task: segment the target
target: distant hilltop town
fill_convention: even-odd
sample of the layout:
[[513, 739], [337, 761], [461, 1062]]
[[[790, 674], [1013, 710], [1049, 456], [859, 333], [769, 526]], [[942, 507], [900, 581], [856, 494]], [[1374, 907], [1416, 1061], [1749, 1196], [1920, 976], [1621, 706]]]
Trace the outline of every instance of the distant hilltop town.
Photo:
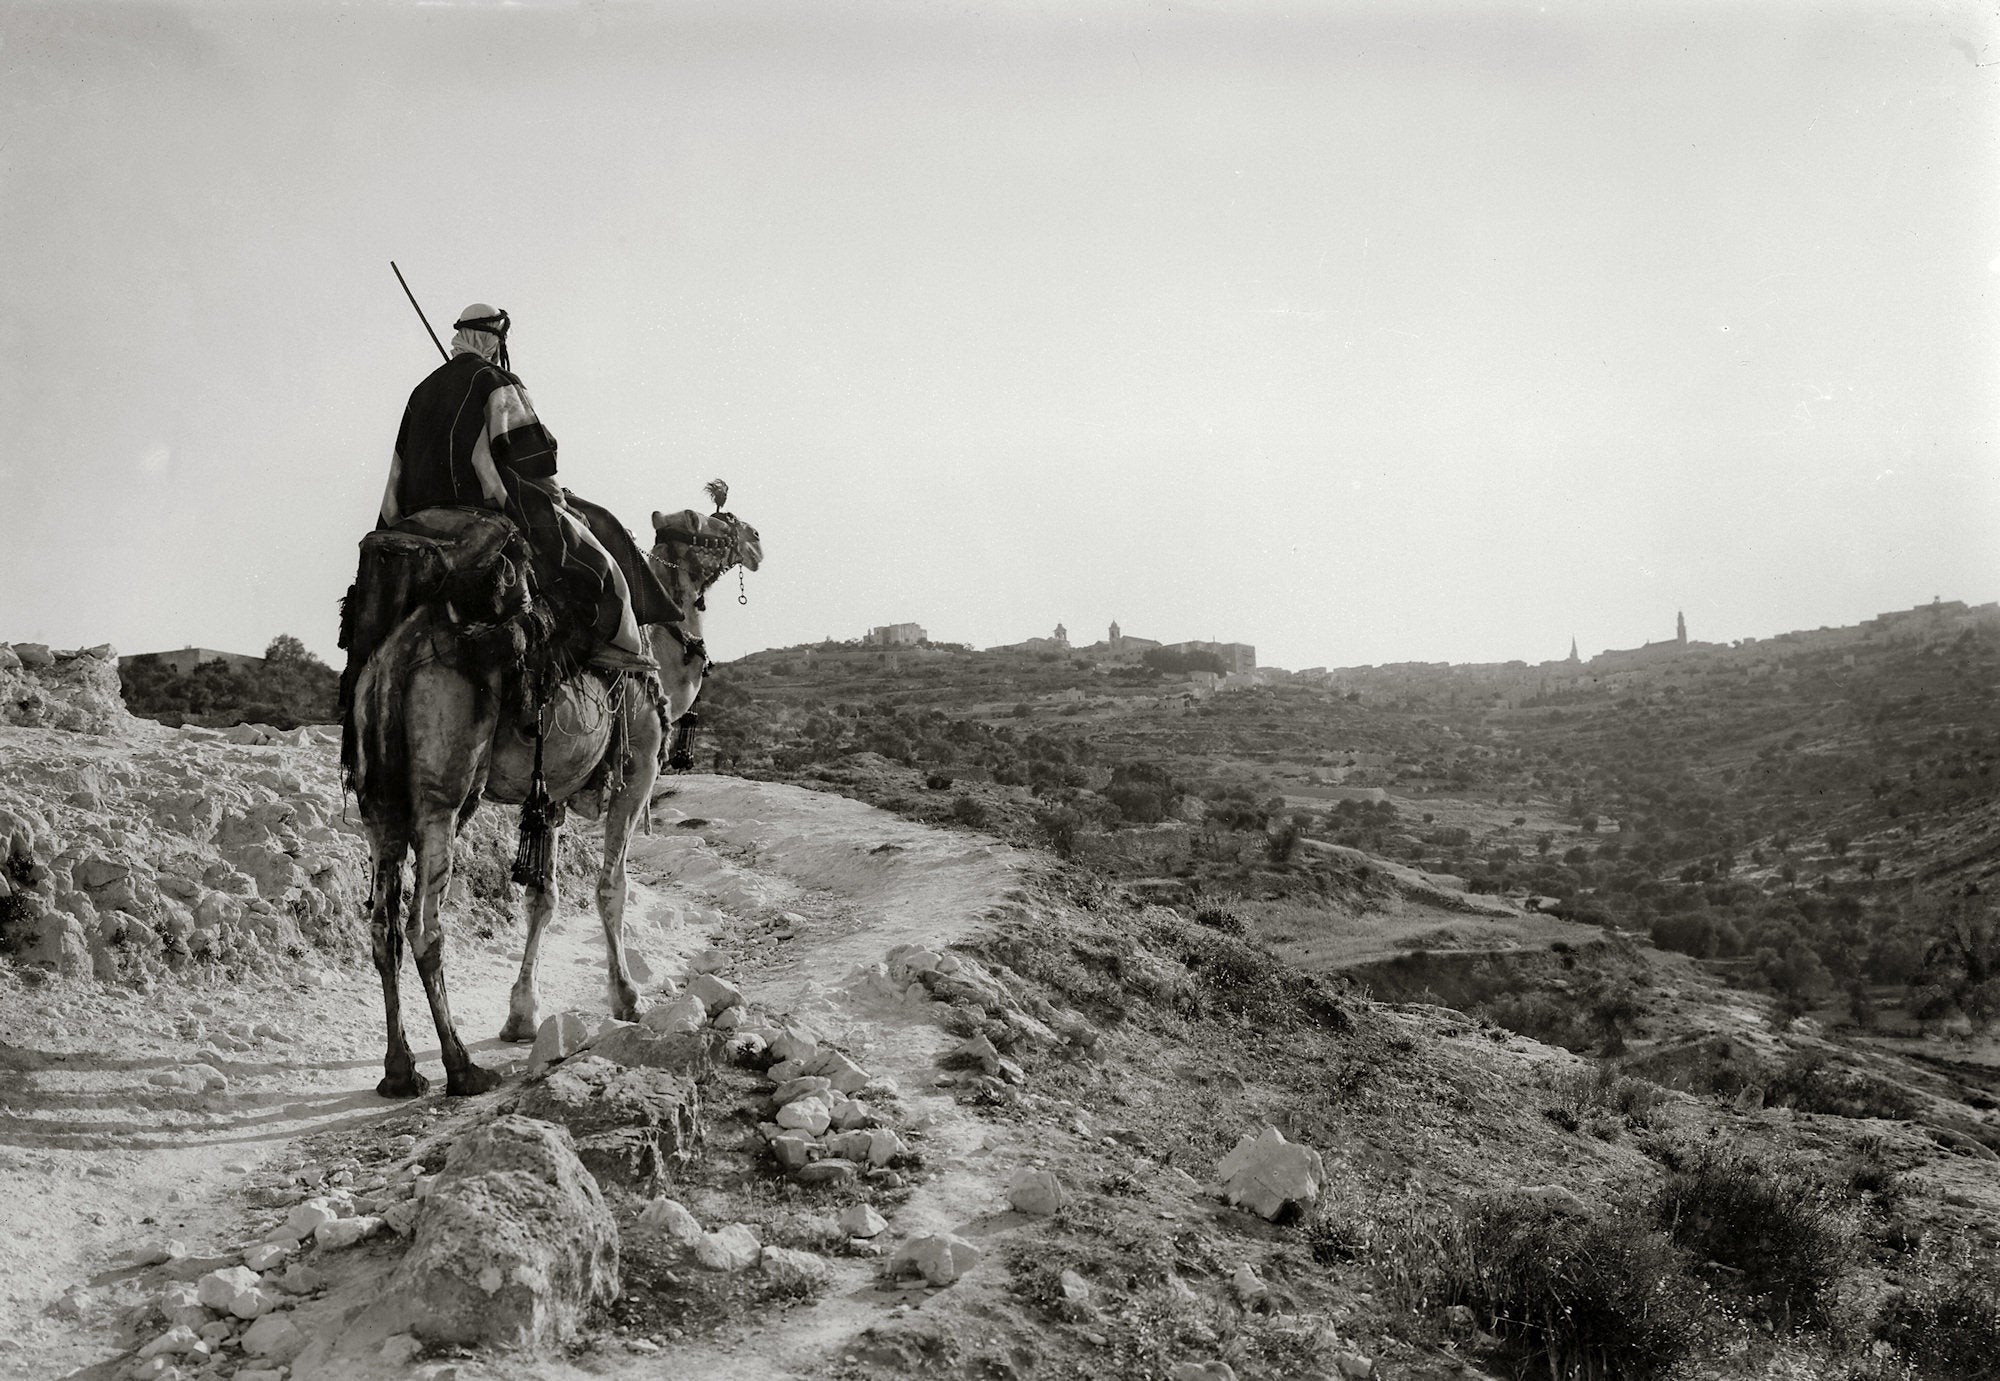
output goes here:
[[1690, 640], [1684, 615], [1677, 615], [1675, 637], [1632, 648], [1607, 650], [1585, 661], [1579, 657], [1574, 639], [1567, 659], [1531, 664], [1524, 662], [1451, 664], [1414, 662], [1332, 669], [1314, 668], [1295, 675], [1346, 691], [1385, 693], [1437, 688], [1441, 680], [1469, 689], [1497, 691], [1523, 697], [1577, 690], [1616, 689], [1676, 673], [1728, 669], [1752, 677], [1783, 673], [1787, 659], [1810, 652], [1927, 646], [1947, 642], [1974, 628], [2000, 630], [2000, 601], [1971, 606], [1964, 602], [1938, 599], [1927, 605], [1881, 614], [1858, 625], [1783, 633], [1765, 638], [1748, 638], [1727, 644]]
[[[983, 649], [988, 652], [1055, 653], [1107, 664], [1138, 663], [1151, 650], [1182, 654], [1200, 651], [1218, 658], [1226, 672], [1247, 673], [1257, 669], [1255, 647], [1245, 644], [1194, 640], [1172, 643], [1125, 635], [1114, 620], [1104, 640], [1084, 645], [1073, 644], [1064, 625], [1058, 624], [1051, 635]], [[916, 646], [929, 641], [924, 628], [912, 622], [873, 627], [860, 641], [863, 645], [885, 647]]]
[[[1213, 654], [1224, 668], [1217, 685], [1228, 688], [1297, 680], [1328, 685], [1337, 690], [1380, 693], [1435, 689], [1440, 682], [1522, 698], [1574, 690], [1613, 689], [1668, 672], [1728, 668], [1752, 676], [1782, 672], [1786, 658], [1807, 652], [1941, 643], [1977, 627], [2000, 630], [2000, 601], [1974, 605], [1939, 598], [1924, 606], [1881, 614], [1858, 625], [1786, 633], [1725, 643], [1691, 640], [1684, 614], [1676, 614], [1675, 636], [1628, 649], [1608, 649], [1585, 661], [1572, 638], [1567, 658], [1537, 663], [1400, 663], [1295, 671], [1258, 666], [1253, 645], [1207, 641], [1165, 642], [1126, 635], [1114, 621], [1105, 639], [1083, 645], [1073, 643], [1065, 626], [1058, 624], [1051, 635], [985, 649], [997, 653], [1056, 653], [1109, 666], [1141, 662], [1149, 651]], [[914, 622], [873, 627], [860, 641], [864, 646], [913, 647], [929, 642], [925, 629]]]

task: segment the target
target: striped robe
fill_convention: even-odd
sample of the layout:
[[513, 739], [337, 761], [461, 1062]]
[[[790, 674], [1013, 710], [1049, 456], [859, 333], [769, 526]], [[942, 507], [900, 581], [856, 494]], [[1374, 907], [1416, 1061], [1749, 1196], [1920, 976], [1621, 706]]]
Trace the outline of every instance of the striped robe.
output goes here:
[[624, 652], [645, 655], [624, 576], [587, 526], [567, 509], [556, 479], [557, 442], [539, 420], [519, 378], [463, 348], [413, 389], [400, 428], [377, 526], [385, 528], [424, 508], [461, 505], [506, 513], [522, 527], [539, 560], [558, 572], [570, 604], [589, 609], [598, 639]]

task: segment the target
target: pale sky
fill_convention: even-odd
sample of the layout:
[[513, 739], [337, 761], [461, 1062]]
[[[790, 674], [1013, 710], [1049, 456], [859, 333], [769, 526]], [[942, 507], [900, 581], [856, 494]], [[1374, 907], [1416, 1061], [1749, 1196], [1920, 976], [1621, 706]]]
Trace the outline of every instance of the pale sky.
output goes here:
[[378, 503], [404, 399], [438, 358], [388, 269], [397, 260], [439, 330], [476, 299], [513, 313], [513, 362], [560, 445], [561, 479], [647, 535], [651, 510], [695, 506], [714, 475], [765, 540], [766, 568], [713, 602], [709, 639], [720, 657], [914, 620], [938, 638], [985, 646], [1050, 632], [1252, 642], [1267, 666], [1541, 659], [1671, 637], [1676, 609], [1708, 641], [1852, 622], [1924, 601], [1999, 599], [2000, 31], [1989, 6], [1946, 3], [1113, 3], [27, 4], [6, 0], [0, 28], [0, 640], [253, 651], [290, 632], [335, 664], [336, 605]]

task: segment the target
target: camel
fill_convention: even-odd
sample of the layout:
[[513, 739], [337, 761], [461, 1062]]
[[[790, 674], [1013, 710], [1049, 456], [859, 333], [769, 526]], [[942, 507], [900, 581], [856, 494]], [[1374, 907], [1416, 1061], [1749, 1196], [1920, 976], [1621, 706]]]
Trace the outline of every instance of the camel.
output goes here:
[[[442, 964], [443, 904], [451, 875], [451, 843], [483, 799], [516, 806], [527, 800], [538, 764], [545, 780], [552, 824], [559, 827], [566, 803], [590, 814], [602, 788], [605, 846], [595, 897], [607, 944], [610, 1008], [619, 1019], [637, 1019], [637, 996], [622, 946], [627, 854], [633, 827], [649, 804], [669, 726], [690, 713], [708, 665], [702, 634], [706, 590], [732, 565], [756, 571], [763, 555], [757, 531], [722, 509], [728, 490], [718, 482], [709, 488], [718, 512], [654, 513], [655, 545], [645, 557], [686, 615], [681, 624], [644, 629], [661, 671], [661, 704], [632, 678], [585, 669], [545, 696], [544, 733], [539, 765], [530, 721], [522, 723], [520, 675], [509, 666], [519, 640], [508, 632], [525, 603], [525, 583], [504, 572], [492, 601], [475, 609], [441, 601], [409, 614], [368, 658], [356, 681], [352, 712], [356, 755], [354, 785], [372, 853], [371, 939], [386, 1004], [387, 1048], [378, 1094], [393, 1098], [419, 1097], [430, 1085], [418, 1071], [400, 1018], [399, 973], [406, 936], [437, 1027], [449, 1096], [475, 1095], [498, 1085], [502, 1076], [473, 1062], [458, 1035], [450, 1012]], [[540, 1022], [535, 976], [541, 937], [558, 903], [553, 873], [542, 885], [528, 885], [526, 942], [501, 1039], [532, 1040]], [[414, 850], [415, 862], [407, 922], [401, 917], [404, 857]]]

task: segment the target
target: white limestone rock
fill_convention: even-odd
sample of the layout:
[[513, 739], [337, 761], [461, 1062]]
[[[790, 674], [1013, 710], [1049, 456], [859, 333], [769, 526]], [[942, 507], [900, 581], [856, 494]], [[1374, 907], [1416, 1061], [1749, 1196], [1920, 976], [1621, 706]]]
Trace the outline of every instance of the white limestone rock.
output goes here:
[[644, 1230], [660, 1233], [685, 1248], [693, 1248], [706, 1234], [700, 1223], [682, 1203], [669, 1198], [656, 1198], [647, 1204], [638, 1217], [638, 1226]]
[[1052, 1216], [1062, 1210], [1068, 1202], [1068, 1193], [1057, 1176], [1049, 1170], [1030, 1169], [1020, 1172], [1014, 1179], [1009, 1190], [1009, 1203], [1015, 1210], [1038, 1216]]
[[847, 1207], [838, 1217], [838, 1225], [850, 1238], [873, 1239], [886, 1229], [887, 1223], [871, 1205], [858, 1203]]
[[245, 1354], [283, 1365], [289, 1364], [305, 1350], [311, 1340], [288, 1313], [266, 1315], [255, 1320], [243, 1334], [240, 1341]]
[[373, 1235], [383, 1227], [383, 1221], [379, 1216], [359, 1215], [320, 1225], [313, 1235], [318, 1246], [329, 1251], [349, 1248]]
[[695, 1256], [700, 1265], [710, 1270], [728, 1273], [746, 1271], [760, 1262], [763, 1248], [752, 1229], [741, 1223], [730, 1225], [705, 1235], [695, 1246]]
[[813, 1288], [824, 1284], [829, 1276], [829, 1269], [824, 1259], [812, 1253], [799, 1250], [767, 1246], [763, 1248], [760, 1259], [760, 1270], [777, 1285], [798, 1288]]
[[1288, 1142], [1277, 1128], [1269, 1127], [1259, 1137], [1243, 1136], [1234, 1149], [1217, 1165], [1226, 1200], [1270, 1220], [1305, 1209], [1317, 1200], [1326, 1176], [1322, 1156], [1312, 1148]]
[[922, 1235], [904, 1244], [891, 1259], [892, 1269], [898, 1272], [912, 1271], [923, 1276], [928, 1283], [938, 1286], [950, 1285], [975, 1266], [982, 1255], [974, 1245], [951, 1233]]
[[241, 1265], [212, 1271], [200, 1277], [196, 1283], [197, 1300], [200, 1304], [215, 1311], [228, 1311], [233, 1301], [244, 1293], [257, 1287], [259, 1283], [259, 1275]]
[[743, 1001], [741, 989], [711, 973], [697, 973], [689, 982], [686, 989], [686, 995], [699, 1000], [711, 1017], [731, 1008], [739, 1007]]
[[706, 1024], [708, 1013], [707, 1005], [690, 991], [683, 993], [651, 1008], [644, 1014], [641, 1024], [651, 1031], [662, 1034], [691, 1034], [698, 1031]]

